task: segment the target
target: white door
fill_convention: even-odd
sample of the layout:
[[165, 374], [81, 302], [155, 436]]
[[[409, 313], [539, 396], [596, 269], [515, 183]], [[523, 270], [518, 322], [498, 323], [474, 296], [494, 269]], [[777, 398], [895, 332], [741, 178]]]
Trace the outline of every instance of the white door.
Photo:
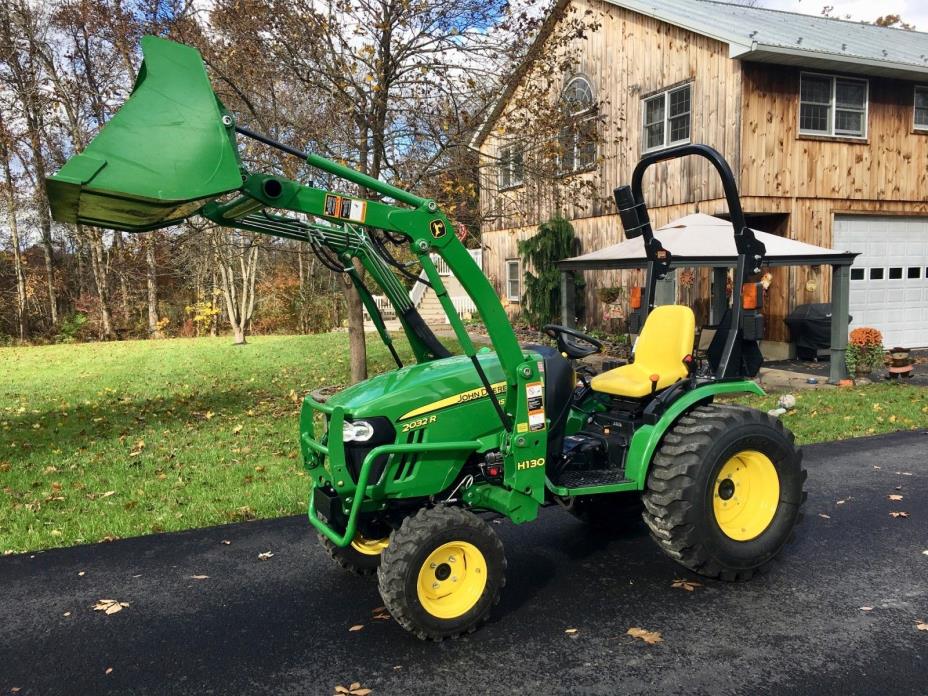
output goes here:
[[851, 269], [850, 292], [850, 313], [853, 317], [851, 328], [869, 326], [882, 331], [885, 348], [928, 346], [928, 217], [843, 215], [836, 215], [833, 230], [833, 248], [840, 251], [852, 251], [860, 253]]

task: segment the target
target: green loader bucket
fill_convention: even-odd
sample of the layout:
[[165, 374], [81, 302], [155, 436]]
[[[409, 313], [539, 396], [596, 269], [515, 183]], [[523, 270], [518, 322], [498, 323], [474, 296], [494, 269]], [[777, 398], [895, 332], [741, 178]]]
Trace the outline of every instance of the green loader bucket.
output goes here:
[[141, 40], [144, 58], [131, 96], [82, 153], [71, 157], [58, 173], [48, 179], [48, 192], [54, 220], [132, 231], [141, 231], [170, 226], [193, 214], [207, 202], [242, 186], [240, 163], [235, 144], [234, 127], [223, 124], [224, 108], [212, 91], [200, 54], [193, 48], [148, 35]]

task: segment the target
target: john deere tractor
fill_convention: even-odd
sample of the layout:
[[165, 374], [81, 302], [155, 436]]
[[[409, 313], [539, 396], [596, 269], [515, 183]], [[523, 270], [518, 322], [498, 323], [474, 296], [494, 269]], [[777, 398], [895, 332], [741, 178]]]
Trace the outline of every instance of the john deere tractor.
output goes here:
[[[758, 369], [762, 327], [757, 286], [746, 281], [759, 272], [766, 251], [746, 225], [731, 170], [716, 151], [690, 144], [643, 157], [630, 184], [614, 191], [626, 237], [643, 237], [648, 259], [647, 284], [633, 292], [637, 343], [631, 363], [594, 375], [576, 362], [602, 350], [599, 341], [568, 326], [543, 327], [557, 346], [520, 345], [493, 287], [456, 236], [452, 223], [435, 203], [314, 154], [305, 154], [240, 126], [214, 94], [197, 50], [157, 38], [143, 38], [144, 61], [131, 97], [82, 153], [75, 155], [47, 182], [54, 216], [59, 221], [137, 232], [169, 227], [197, 215], [219, 226], [306, 242], [326, 266], [351, 278], [397, 368], [344, 389], [326, 399], [305, 397], [300, 418], [299, 445], [310, 482], [308, 518], [327, 551], [341, 566], [360, 574], [376, 574], [383, 601], [395, 620], [418, 637], [439, 640], [475, 630], [489, 615], [505, 583], [506, 560], [502, 543], [486, 517], [502, 516], [519, 525], [535, 520], [541, 507], [558, 503], [584, 520], [598, 523], [623, 521], [637, 503], [656, 543], [670, 557], [693, 572], [725, 580], [745, 580], [775, 557], [790, 538], [804, 498], [801, 453], [780, 421], [754, 409], [716, 401], [717, 396], [763, 392], [749, 379]], [[722, 178], [738, 251], [731, 306], [713, 344], [707, 369], [698, 369], [693, 357], [695, 317], [687, 306], [654, 306], [655, 282], [670, 269], [670, 255], [654, 237], [642, 193], [643, 174], [655, 162], [691, 155], [707, 158]], [[238, 135], [280, 150], [373, 198], [320, 189], [275, 174], [247, 170], [238, 155]], [[421, 318], [401, 280], [412, 272], [398, 260], [397, 247], [412, 253], [447, 315], [462, 353], [453, 356]], [[446, 263], [474, 303], [493, 347], [475, 348], [435, 267], [439, 259]], [[393, 305], [415, 362], [402, 363], [367, 284], [374, 283]]]

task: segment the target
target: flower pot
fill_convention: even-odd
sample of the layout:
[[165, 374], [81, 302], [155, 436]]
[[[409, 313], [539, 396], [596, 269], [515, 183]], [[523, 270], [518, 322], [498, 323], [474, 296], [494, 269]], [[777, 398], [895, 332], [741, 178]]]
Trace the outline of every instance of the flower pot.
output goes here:
[[856, 375], [861, 376], [866, 376], [872, 374], [872, 366], [868, 364], [858, 364], [855, 369]]

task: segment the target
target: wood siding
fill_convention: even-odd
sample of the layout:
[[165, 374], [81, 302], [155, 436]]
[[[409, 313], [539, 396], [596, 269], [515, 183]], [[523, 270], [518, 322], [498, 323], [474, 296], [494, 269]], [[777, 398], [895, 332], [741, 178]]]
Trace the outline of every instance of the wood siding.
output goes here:
[[[868, 137], [863, 140], [820, 138], [798, 134], [798, 120], [800, 71], [795, 68], [746, 63], [743, 67], [743, 113], [741, 175], [742, 195], [869, 201], [928, 201], [928, 133], [913, 132], [914, 83], [883, 78], [869, 78]], [[830, 236], [805, 239], [814, 243], [830, 243]]]

